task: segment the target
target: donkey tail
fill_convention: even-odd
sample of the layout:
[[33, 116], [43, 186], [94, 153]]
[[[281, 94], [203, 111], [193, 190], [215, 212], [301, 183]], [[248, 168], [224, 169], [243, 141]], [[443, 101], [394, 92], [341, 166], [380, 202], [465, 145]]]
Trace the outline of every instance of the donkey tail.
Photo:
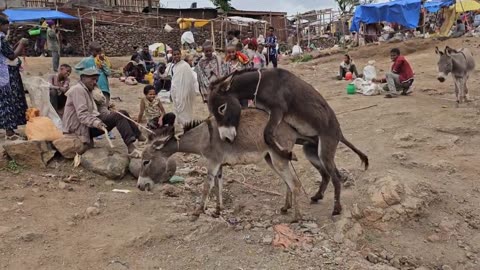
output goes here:
[[367, 155], [366, 155], [358, 149], [351, 143], [342, 135], [342, 137], [340, 141], [348, 147], [358, 155], [362, 162], [365, 168], [365, 170], [367, 170], [369, 166], [369, 160]]

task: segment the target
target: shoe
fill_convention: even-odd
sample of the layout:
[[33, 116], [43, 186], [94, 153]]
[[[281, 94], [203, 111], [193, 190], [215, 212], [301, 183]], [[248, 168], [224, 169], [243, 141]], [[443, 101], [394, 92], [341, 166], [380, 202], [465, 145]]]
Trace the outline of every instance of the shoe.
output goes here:
[[105, 135], [101, 135], [94, 138], [97, 140], [103, 140], [104, 136]]
[[116, 138], [114, 134], [110, 131], [108, 134], [108, 135], [111, 140], [115, 140]]

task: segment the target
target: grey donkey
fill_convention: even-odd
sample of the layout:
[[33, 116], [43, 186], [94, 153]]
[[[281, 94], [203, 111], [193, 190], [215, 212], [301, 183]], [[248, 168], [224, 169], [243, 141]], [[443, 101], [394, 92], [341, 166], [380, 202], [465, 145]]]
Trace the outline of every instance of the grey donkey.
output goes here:
[[339, 215], [342, 209], [340, 201], [341, 193], [341, 183], [335, 162], [335, 154], [340, 141], [357, 154], [367, 170], [369, 163], [368, 157], [345, 138], [340, 127], [338, 120], [333, 110], [319, 92], [311, 85], [287, 70], [279, 69], [269, 69], [267, 70], [246, 70], [235, 72], [211, 83], [208, 103], [209, 109], [219, 125], [219, 131], [221, 138], [227, 141], [235, 142], [238, 124], [241, 119], [240, 115], [241, 107], [239, 100], [246, 99], [253, 99], [257, 107], [267, 110], [270, 115], [266, 124], [257, 127], [265, 127], [264, 134], [265, 143], [283, 157], [288, 159], [293, 157], [291, 150], [284, 147], [279, 141], [279, 137], [276, 131], [280, 123], [286, 122], [301, 135], [314, 139], [314, 144], [318, 146], [311, 154], [315, 153], [319, 162], [317, 164], [322, 176], [322, 183], [318, 191], [310, 200], [315, 203], [322, 199], [326, 187], [331, 179], [334, 186], [335, 198], [333, 215]]
[[[141, 175], [147, 176], [152, 163], [151, 158], [160, 157], [167, 158], [178, 152], [198, 154], [206, 158], [207, 162], [208, 175], [204, 182], [200, 207], [193, 214], [198, 217], [206, 209], [207, 199], [213, 188], [217, 187], [216, 215], [220, 213], [223, 207], [222, 189], [223, 185], [223, 165], [237, 165], [256, 164], [263, 159], [271, 168], [287, 185], [287, 191], [285, 205], [281, 210], [282, 214], [293, 207], [294, 211], [294, 221], [302, 219], [298, 203], [298, 197], [300, 192], [301, 184], [297, 178], [291, 172], [288, 159], [281, 156], [265, 143], [263, 131], [269, 118], [268, 113], [257, 109], [247, 109], [242, 111], [236, 140], [232, 143], [224, 141], [220, 136], [217, 123], [213, 117], [203, 121], [199, 121], [184, 126], [184, 134], [178, 142], [174, 137], [173, 128], [169, 129], [163, 134], [158, 135], [151, 145], [144, 150], [141, 171]], [[316, 152], [318, 147], [313, 140], [300, 136], [294, 129], [284, 122], [281, 122], [277, 130], [278, 138], [284, 147], [291, 152], [295, 143], [303, 145], [307, 159], [318, 169], [321, 163]], [[144, 185], [148, 183], [144, 181]]]
[[442, 83], [446, 81], [446, 77], [451, 73], [454, 80], [455, 86], [455, 92], [456, 96], [457, 108], [460, 103], [468, 101], [468, 91], [467, 82], [471, 74], [475, 68], [475, 62], [472, 52], [467, 48], [463, 48], [460, 50], [456, 50], [447, 46], [443, 52], [436, 47], [436, 53], [440, 56], [439, 60], [437, 64], [439, 73], [437, 79]]

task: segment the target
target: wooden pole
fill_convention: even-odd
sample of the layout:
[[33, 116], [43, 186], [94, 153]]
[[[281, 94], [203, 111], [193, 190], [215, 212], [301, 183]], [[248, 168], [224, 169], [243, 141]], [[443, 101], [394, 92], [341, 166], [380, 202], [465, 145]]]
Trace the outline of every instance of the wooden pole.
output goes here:
[[82, 44], [84, 58], [86, 56], [85, 41], [83, 29], [81, 16], [79, 8], [77, 8], [77, 12], [79, 20], [80, 28], [81, 32]]
[[214, 22], [213, 20], [209, 21], [211, 22], [211, 37], [214, 51], [216, 48], [216, 44], [214, 32]]
[[299, 30], [300, 18], [298, 12], [297, 15], [297, 24], [296, 28], [297, 34], [297, 45], [301, 46], [300, 45], [300, 35]]
[[93, 42], [95, 39], [95, 18], [93, 14], [92, 16], [92, 26], [91, 33], [92, 37], [91, 38]]

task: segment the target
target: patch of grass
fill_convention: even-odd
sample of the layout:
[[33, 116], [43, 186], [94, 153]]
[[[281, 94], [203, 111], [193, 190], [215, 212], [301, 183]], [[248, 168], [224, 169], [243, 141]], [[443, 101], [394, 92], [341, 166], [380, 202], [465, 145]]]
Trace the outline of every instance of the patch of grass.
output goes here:
[[7, 171], [15, 174], [19, 174], [24, 169], [21, 165], [17, 164], [15, 160], [10, 160], [9, 162], [8, 160], [7, 166], [4, 168], [3, 169]]
[[292, 59], [293, 62], [307, 62], [313, 60], [313, 56], [310, 54], [304, 54], [297, 56]]

